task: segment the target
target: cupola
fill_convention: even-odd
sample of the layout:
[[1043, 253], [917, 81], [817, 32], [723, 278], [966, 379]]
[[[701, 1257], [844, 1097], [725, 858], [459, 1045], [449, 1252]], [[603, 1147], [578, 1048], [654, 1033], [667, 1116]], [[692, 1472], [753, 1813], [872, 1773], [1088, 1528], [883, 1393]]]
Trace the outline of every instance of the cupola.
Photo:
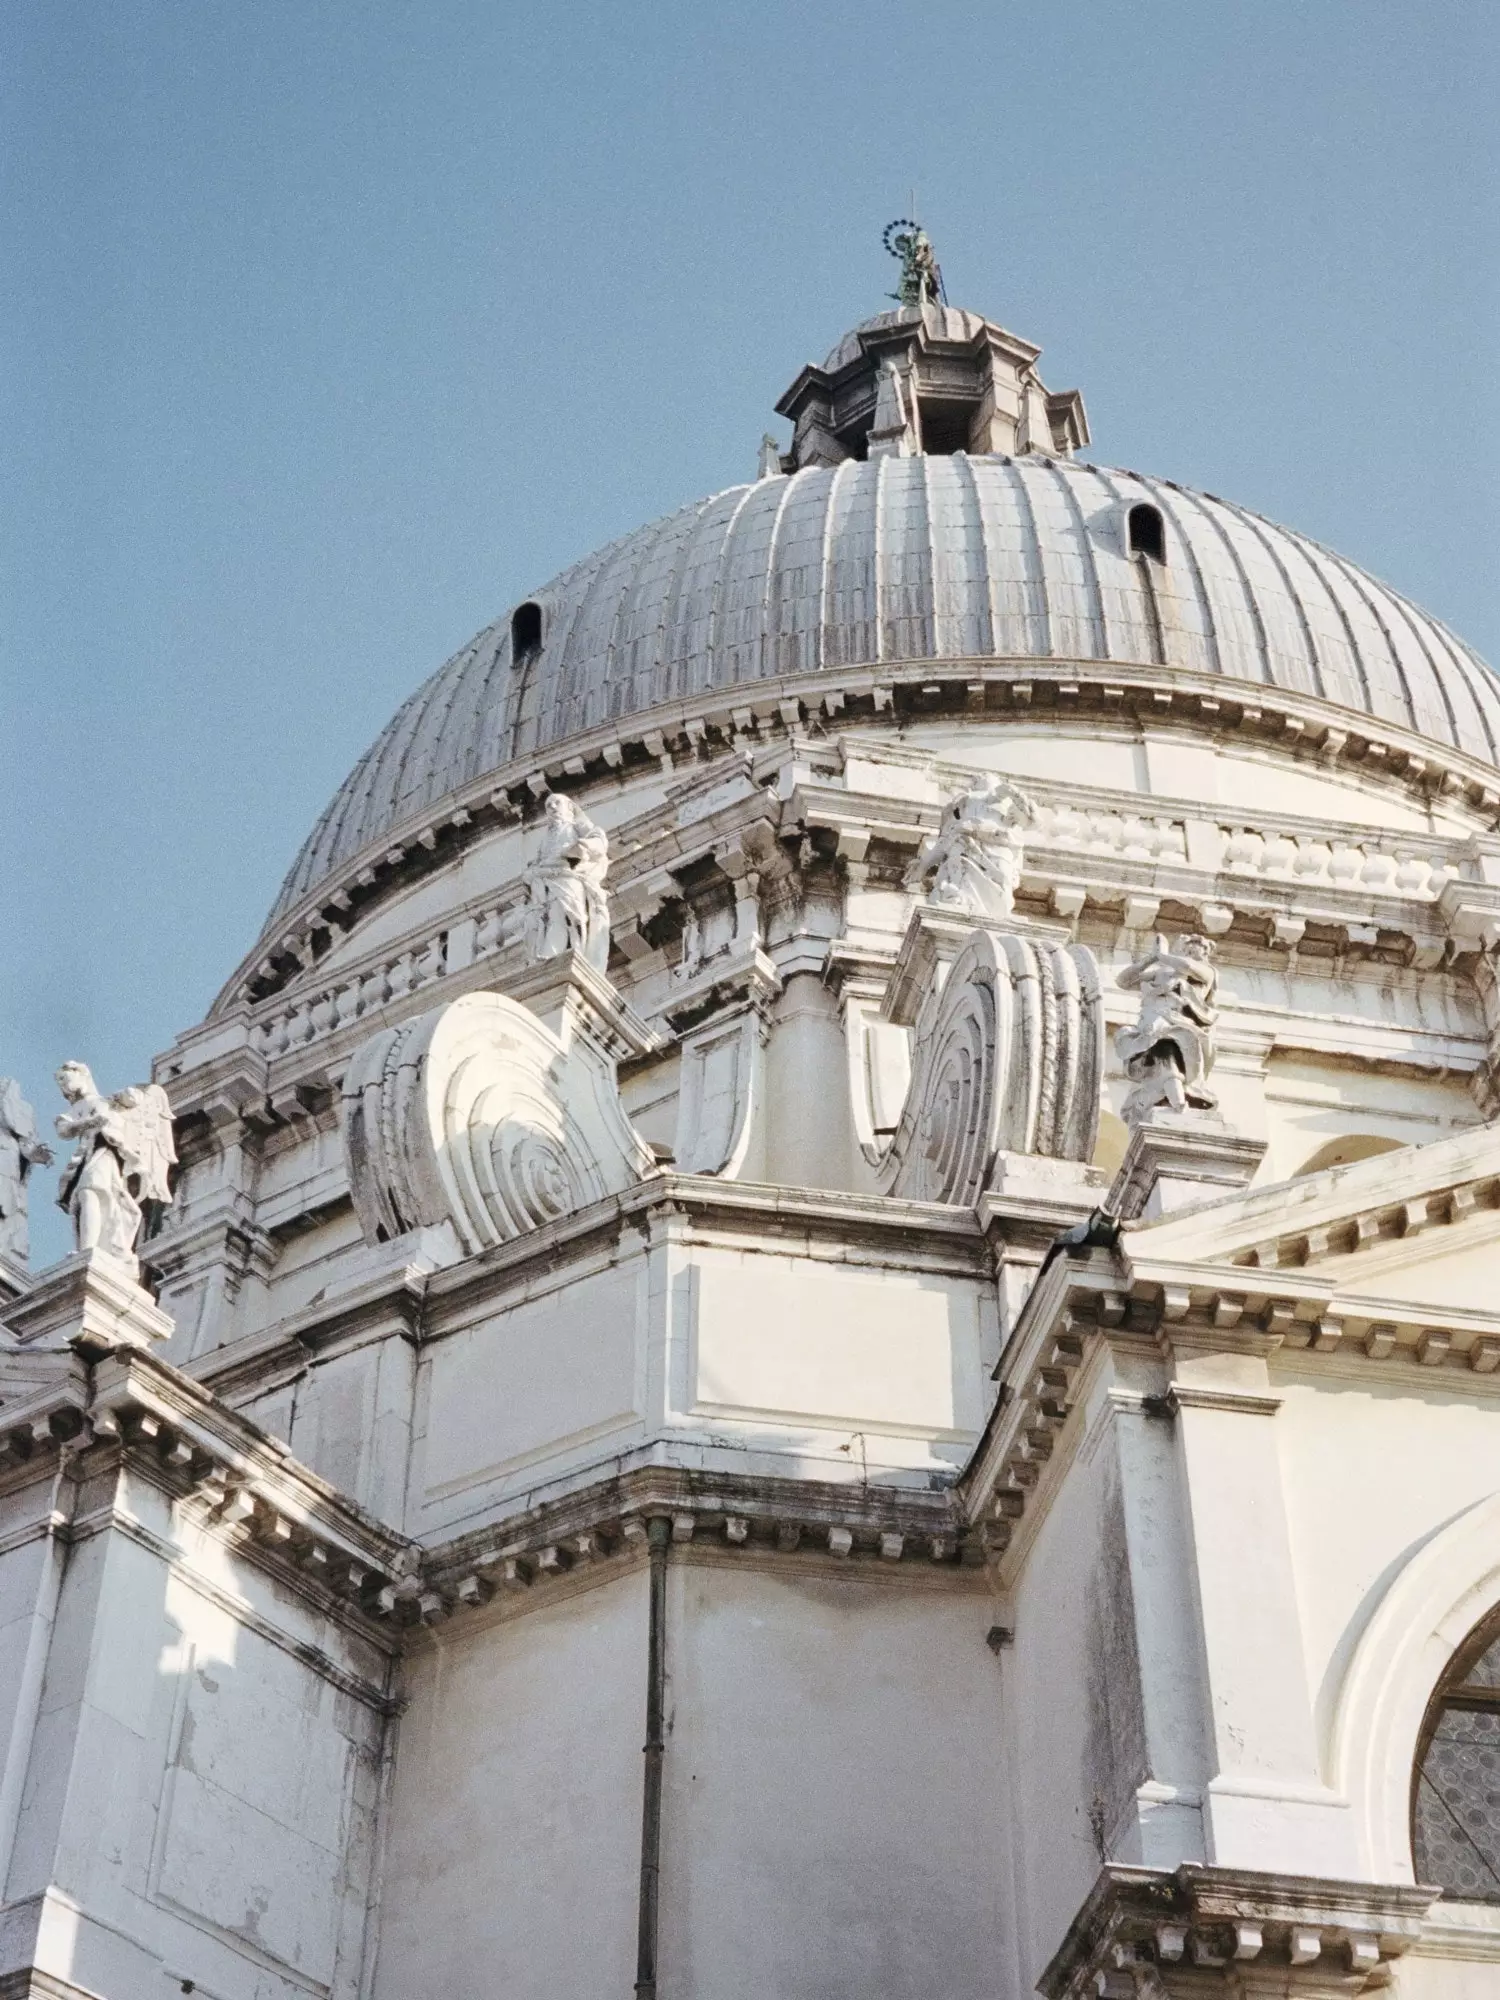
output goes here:
[[1077, 390], [1049, 391], [1036, 371], [1041, 349], [984, 317], [931, 297], [870, 317], [843, 338], [820, 366], [805, 365], [775, 407], [794, 424], [793, 441], [779, 468], [786, 471], [882, 456], [1039, 453], [1064, 459], [1090, 441], [1083, 400]]

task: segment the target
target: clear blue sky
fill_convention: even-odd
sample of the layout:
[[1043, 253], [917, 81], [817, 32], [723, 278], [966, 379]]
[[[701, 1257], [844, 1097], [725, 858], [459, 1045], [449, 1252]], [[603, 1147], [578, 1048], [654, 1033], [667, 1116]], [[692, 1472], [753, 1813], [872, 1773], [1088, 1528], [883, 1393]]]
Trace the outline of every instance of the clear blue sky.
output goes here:
[[50, 1122], [56, 1061], [81, 1055], [111, 1089], [145, 1076], [151, 1055], [196, 1018], [252, 939], [300, 840], [353, 759], [407, 692], [479, 626], [588, 548], [698, 495], [748, 477], [775, 397], [800, 365], [881, 304], [894, 275], [878, 234], [916, 190], [953, 297], [1044, 345], [1047, 380], [1086, 392], [1098, 458], [1207, 486], [1330, 542], [1440, 615], [1500, 661], [1496, 520], [1500, 358], [1500, 37], [1494, 5], [1374, 0], [1105, 0], [607, 5], [398, 0], [11, 0], [0, 23], [3, 112], [3, 717], [8, 767], [0, 1069], [18, 1073]]

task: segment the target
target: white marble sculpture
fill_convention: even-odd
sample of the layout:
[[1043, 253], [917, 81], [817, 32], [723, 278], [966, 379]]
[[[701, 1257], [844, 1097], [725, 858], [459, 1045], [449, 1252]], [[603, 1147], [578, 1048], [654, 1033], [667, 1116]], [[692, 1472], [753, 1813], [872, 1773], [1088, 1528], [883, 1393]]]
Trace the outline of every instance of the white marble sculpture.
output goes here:
[[1088, 1162], [1096, 1145], [1101, 1091], [1104, 1022], [1096, 962], [1088, 948], [983, 928], [975, 929], [940, 985], [935, 984], [914, 1025], [914, 1072], [887, 1161], [887, 1192], [908, 1198], [971, 1205], [990, 1185], [1000, 1154], [1012, 1154], [1075, 1162]]
[[498, 993], [472, 993], [371, 1038], [354, 1053], [342, 1086], [345, 1153], [353, 1199], [367, 1241], [386, 1241], [418, 1228], [451, 1224], [466, 1255], [498, 1245], [635, 1183], [653, 1168], [653, 1156], [625, 1118], [611, 1067], [581, 1042], [566, 1043], [524, 1006]]
[[948, 802], [937, 830], [923, 843], [913, 871], [933, 907], [1002, 921], [1012, 914], [1023, 861], [1024, 835], [1036, 816], [1030, 797], [1006, 777], [978, 776]]
[[1126, 1123], [1139, 1124], [1155, 1111], [1214, 1110], [1218, 1099], [1205, 1083], [1216, 1055], [1215, 1041], [1217, 976], [1212, 941], [1198, 934], [1179, 937], [1170, 948], [1164, 935], [1156, 934], [1149, 950], [1117, 975], [1120, 988], [1140, 994], [1140, 1012], [1136, 1023], [1116, 1032], [1115, 1047], [1134, 1086], [1121, 1111]]
[[607, 835], [565, 795], [554, 793], [547, 796], [541, 840], [530, 870], [527, 901], [519, 913], [518, 930], [532, 958], [541, 959], [574, 950], [600, 973], [606, 969], [610, 938], [609, 908], [605, 885], [609, 862]]
[[56, 1080], [71, 1109], [54, 1120], [59, 1135], [78, 1143], [60, 1178], [58, 1201], [73, 1220], [76, 1248], [80, 1254], [103, 1254], [134, 1267], [136, 1246], [147, 1204], [166, 1204], [172, 1199], [168, 1171], [175, 1162], [171, 1110], [165, 1091], [158, 1085], [132, 1086], [110, 1096], [100, 1092], [86, 1064], [69, 1060], [56, 1072]]
[[28, 1182], [33, 1168], [52, 1164], [52, 1150], [37, 1134], [33, 1109], [23, 1095], [17, 1079], [0, 1076], [0, 1257], [25, 1268], [29, 1258]]

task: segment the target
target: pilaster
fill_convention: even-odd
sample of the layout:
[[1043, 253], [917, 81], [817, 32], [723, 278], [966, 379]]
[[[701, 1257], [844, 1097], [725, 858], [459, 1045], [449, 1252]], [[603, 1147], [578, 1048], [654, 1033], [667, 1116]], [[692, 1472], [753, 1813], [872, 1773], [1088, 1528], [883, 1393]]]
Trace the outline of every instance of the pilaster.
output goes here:
[[1166, 1346], [1171, 1372], [1167, 1400], [1175, 1419], [1191, 1544], [1190, 1572], [1198, 1617], [1211, 1777], [1203, 1799], [1207, 1860], [1228, 1867], [1284, 1866], [1310, 1875], [1348, 1871], [1358, 1863], [1349, 1807], [1322, 1780], [1274, 1421], [1282, 1401], [1270, 1382], [1266, 1357], [1275, 1340], [1240, 1334], [1232, 1350], [1175, 1337]]

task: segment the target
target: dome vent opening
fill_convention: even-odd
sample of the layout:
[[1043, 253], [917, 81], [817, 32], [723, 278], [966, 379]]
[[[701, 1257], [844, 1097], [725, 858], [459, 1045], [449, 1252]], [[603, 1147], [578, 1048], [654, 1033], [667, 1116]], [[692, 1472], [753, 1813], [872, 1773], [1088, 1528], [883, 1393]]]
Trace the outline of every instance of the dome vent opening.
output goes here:
[[1164, 519], [1159, 509], [1147, 503], [1136, 503], [1129, 508], [1127, 518], [1127, 545], [1130, 555], [1147, 557], [1163, 565], [1166, 561], [1166, 543]]
[[516, 607], [510, 618], [512, 666], [522, 664], [528, 657], [540, 651], [543, 643], [543, 615], [541, 605], [531, 599]]

